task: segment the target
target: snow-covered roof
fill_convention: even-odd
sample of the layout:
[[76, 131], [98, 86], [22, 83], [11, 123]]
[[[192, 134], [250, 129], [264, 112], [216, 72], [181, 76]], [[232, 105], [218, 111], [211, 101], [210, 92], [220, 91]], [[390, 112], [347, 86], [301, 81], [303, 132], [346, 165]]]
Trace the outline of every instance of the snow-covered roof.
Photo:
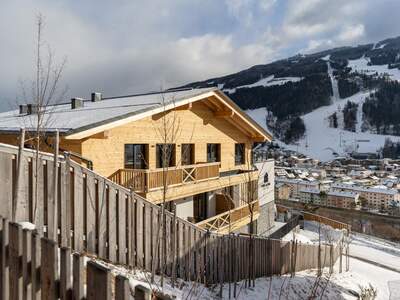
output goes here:
[[299, 179], [291, 179], [279, 177], [278, 176], [275, 180], [276, 182], [280, 182], [292, 184], [307, 185], [315, 185], [315, 186], [319, 184], [319, 182], [317, 180], [313, 181], [306, 181]]
[[318, 189], [303, 188], [299, 190], [299, 193], [307, 193], [316, 194], [320, 194], [320, 190]]
[[327, 195], [334, 196], [342, 197], [353, 198], [353, 199], [357, 197], [358, 197], [359, 194], [355, 192], [347, 191], [339, 191], [331, 190], [327, 192]]
[[384, 194], [393, 195], [397, 194], [397, 191], [392, 189], [372, 188], [368, 188], [351, 185], [349, 185], [336, 183], [332, 185], [333, 190], [334, 189], [345, 189], [362, 192], [366, 192], [379, 193]]
[[[241, 110], [232, 100], [216, 88], [202, 88], [198, 89], [192, 89], [176, 90], [154, 93], [102, 98], [98, 101], [84, 100], [83, 107], [72, 109], [70, 102], [49, 106], [44, 113], [45, 127], [42, 131], [52, 132], [58, 129], [62, 135], [70, 135], [80, 132], [86, 132], [90, 129], [96, 128], [103, 131], [109, 126], [113, 125], [118, 126], [127, 121], [134, 121], [144, 117], [152, 113], [157, 113], [199, 100], [203, 100], [209, 97], [214, 96], [226, 106], [234, 112], [234, 116], [239, 118], [255, 131], [259, 135], [267, 139], [272, 138], [271, 134], [261, 127]], [[27, 130], [34, 130], [37, 118], [37, 114], [19, 114], [19, 110], [11, 111], [0, 113], [0, 131], [13, 133], [18, 131], [22, 126]]]

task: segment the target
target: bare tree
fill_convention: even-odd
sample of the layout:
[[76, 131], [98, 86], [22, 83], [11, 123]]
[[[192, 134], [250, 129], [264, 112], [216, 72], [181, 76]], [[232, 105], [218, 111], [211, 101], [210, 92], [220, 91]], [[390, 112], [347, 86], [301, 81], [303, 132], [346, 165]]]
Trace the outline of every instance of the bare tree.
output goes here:
[[24, 120], [23, 126], [27, 129], [27, 138], [24, 142], [35, 150], [34, 170], [35, 190], [32, 213], [32, 219], [36, 222], [37, 210], [37, 203], [39, 195], [38, 182], [37, 178], [40, 166], [40, 150], [44, 148], [43, 144], [48, 136], [51, 135], [48, 130], [51, 126], [52, 121], [53, 104], [59, 103], [65, 95], [67, 89], [60, 90], [60, 82], [66, 63], [66, 58], [63, 58], [60, 63], [55, 62], [55, 53], [47, 43], [43, 40], [43, 33], [45, 25], [43, 14], [38, 14], [36, 18], [36, 25], [37, 29], [35, 45], [34, 78], [30, 81], [30, 86], [28, 89], [25, 82], [20, 81], [21, 97], [18, 102], [26, 105], [28, 116]]

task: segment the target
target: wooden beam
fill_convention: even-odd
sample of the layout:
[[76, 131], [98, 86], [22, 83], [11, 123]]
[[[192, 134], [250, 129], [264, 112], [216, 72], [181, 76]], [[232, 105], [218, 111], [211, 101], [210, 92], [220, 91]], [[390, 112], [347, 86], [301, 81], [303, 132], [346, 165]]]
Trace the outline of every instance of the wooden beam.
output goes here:
[[107, 130], [100, 132], [91, 136], [90, 137], [90, 138], [97, 139], [106, 139], [110, 137], [111, 135], [110, 130]]
[[234, 111], [232, 110], [221, 110], [223, 111], [218, 111], [214, 112], [214, 116], [217, 118], [226, 118], [233, 117], [234, 115]]
[[192, 108], [192, 103], [190, 103], [176, 107], [176, 110], [191, 110]]

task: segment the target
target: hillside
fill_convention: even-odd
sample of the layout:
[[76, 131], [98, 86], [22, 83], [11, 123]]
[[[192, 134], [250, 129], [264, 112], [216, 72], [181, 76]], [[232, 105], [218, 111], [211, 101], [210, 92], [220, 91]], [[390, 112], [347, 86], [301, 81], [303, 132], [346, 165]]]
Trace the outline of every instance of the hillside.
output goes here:
[[[274, 132], [275, 138], [286, 144], [309, 154], [317, 155], [317, 158], [328, 159], [333, 157], [332, 153], [343, 154], [354, 151], [374, 151], [383, 146], [386, 137], [391, 135], [394, 142], [400, 134], [400, 123], [397, 117], [400, 113], [400, 41], [399, 37], [370, 44], [332, 49], [308, 55], [299, 55], [264, 65], [258, 65], [234, 74], [189, 84], [184, 87], [202, 87], [217, 86], [228, 94], [242, 109], [247, 110], [262, 126], [266, 126]], [[321, 155], [320, 149], [333, 148], [328, 155]], [[338, 147], [332, 146], [339, 143], [339, 134], [344, 138]], [[332, 138], [325, 137], [326, 144], [319, 139], [326, 134]], [[314, 145], [313, 140], [317, 141], [318, 147]], [[357, 140], [364, 140], [362, 145]]]

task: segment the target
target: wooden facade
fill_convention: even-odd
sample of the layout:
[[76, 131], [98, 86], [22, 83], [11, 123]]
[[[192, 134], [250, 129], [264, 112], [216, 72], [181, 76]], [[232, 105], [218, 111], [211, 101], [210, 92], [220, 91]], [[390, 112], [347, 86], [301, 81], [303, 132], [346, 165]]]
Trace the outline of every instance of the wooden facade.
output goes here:
[[[82, 133], [61, 134], [60, 150], [75, 153], [91, 162], [94, 171], [110, 179], [119, 184], [129, 188], [156, 204], [162, 202], [165, 196], [166, 201], [178, 200], [199, 194], [211, 192], [231, 186], [246, 184], [257, 180], [259, 172], [254, 170], [251, 159], [251, 150], [255, 141], [264, 141], [269, 140], [270, 136], [244, 114], [240, 109], [230, 102], [224, 102], [224, 97], [217, 93], [211, 95], [207, 93], [203, 98], [198, 96], [195, 101], [187, 100], [164, 109], [150, 110], [134, 120], [120, 120], [117, 124], [103, 124], [99, 127], [95, 127]], [[141, 168], [129, 168], [126, 164], [126, 145], [142, 145], [143, 155], [145, 162]], [[167, 168], [160, 168], [157, 153], [161, 144], [172, 145], [174, 150], [171, 159], [172, 165]], [[17, 145], [17, 134], [4, 133], [0, 131], [0, 142]], [[214, 157], [214, 161], [210, 161], [209, 152], [212, 144], [219, 151]], [[243, 206], [257, 200], [255, 195], [247, 199], [238, 202]], [[43, 150], [49, 152], [52, 139], [50, 136], [43, 145]], [[182, 158], [183, 148], [191, 148], [190, 156]], [[166, 182], [168, 186], [168, 192], [163, 196], [163, 187]], [[181, 164], [190, 160], [191, 165]]]

